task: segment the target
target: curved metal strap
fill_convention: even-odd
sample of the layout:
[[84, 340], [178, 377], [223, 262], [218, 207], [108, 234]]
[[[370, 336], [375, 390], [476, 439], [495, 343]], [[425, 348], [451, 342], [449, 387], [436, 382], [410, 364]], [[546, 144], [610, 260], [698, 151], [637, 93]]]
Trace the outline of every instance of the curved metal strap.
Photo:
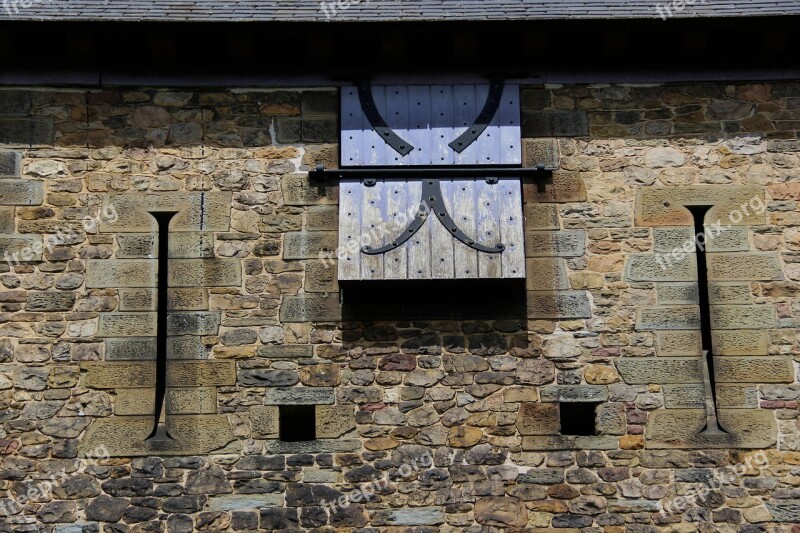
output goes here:
[[371, 88], [369, 84], [363, 83], [357, 86], [360, 104], [363, 112], [372, 127], [388, 145], [401, 155], [406, 156], [414, 150], [414, 146], [403, 139], [391, 128], [388, 125], [378, 109], [373, 97]]
[[386, 253], [397, 249], [410, 239], [423, 226], [427, 219], [429, 210], [433, 211], [444, 226], [452, 235], [467, 246], [480, 252], [494, 254], [503, 253], [507, 247], [501, 243], [490, 247], [476, 242], [460, 229], [448, 212], [441, 189], [440, 181], [436, 179], [422, 181], [422, 197], [419, 208], [419, 213], [404, 232], [390, 244], [374, 249], [368, 246], [362, 248], [363, 253], [369, 255], [377, 255]]
[[475, 121], [474, 124], [455, 140], [448, 145], [458, 153], [462, 152], [475, 142], [486, 129], [493, 119], [496, 114], [501, 102], [504, 88], [504, 83], [501, 79], [500, 81], [493, 81], [490, 85], [490, 89], [483, 109]]

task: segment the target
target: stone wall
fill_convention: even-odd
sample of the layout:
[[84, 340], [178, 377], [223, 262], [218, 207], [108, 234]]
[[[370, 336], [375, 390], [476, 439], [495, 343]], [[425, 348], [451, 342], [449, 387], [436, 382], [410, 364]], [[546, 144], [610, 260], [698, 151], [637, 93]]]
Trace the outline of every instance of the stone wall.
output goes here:
[[[337, 244], [337, 183], [310, 182], [307, 173], [317, 162], [338, 165], [336, 90], [215, 91], [125, 90], [0, 90], [0, 415], [0, 531], [66, 533], [314, 530], [359, 531], [794, 531], [800, 518], [795, 465], [800, 464], [796, 367], [800, 310], [800, 83], [523, 88], [523, 133], [528, 165], [546, 161], [558, 168], [547, 180], [524, 182], [528, 312], [482, 320], [421, 320], [414, 317], [376, 322], [343, 320], [335, 269], [319, 258]], [[705, 421], [695, 249], [680, 250], [694, 233], [688, 205], [714, 205], [706, 220], [708, 271], [720, 424], [729, 432], [714, 440], [697, 435]], [[157, 234], [151, 211], [176, 211], [170, 234], [169, 363], [166, 419], [173, 441], [163, 446], [146, 440], [154, 423]], [[280, 406], [312, 406], [317, 440], [286, 443], [280, 439]], [[568, 427], [588, 403], [589, 410], [589, 435]], [[325, 506], [350, 493], [348, 506]]]

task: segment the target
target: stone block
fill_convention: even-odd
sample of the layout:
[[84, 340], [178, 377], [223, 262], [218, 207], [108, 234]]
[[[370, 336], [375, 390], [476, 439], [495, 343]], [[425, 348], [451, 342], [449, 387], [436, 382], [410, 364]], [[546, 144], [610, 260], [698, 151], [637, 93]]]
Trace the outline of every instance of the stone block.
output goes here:
[[338, 272], [336, 263], [328, 264], [318, 261], [308, 261], [305, 265], [305, 281], [304, 288], [305, 292], [314, 293], [333, 293], [339, 291], [338, 280]]
[[582, 230], [564, 230], [560, 231], [526, 231], [525, 236], [525, 247], [526, 257], [582, 257], [585, 253], [585, 248], [586, 232]]
[[748, 251], [750, 247], [748, 240], [748, 233], [746, 228], [738, 227], [727, 228], [717, 231], [707, 227], [706, 230], [706, 251], [710, 253], [723, 252], [735, 252]]
[[157, 265], [155, 261], [149, 260], [96, 260], [88, 259], [86, 263], [86, 288], [144, 288], [157, 286]]
[[52, 118], [5, 118], [0, 118], [0, 144], [19, 145], [31, 146], [34, 145], [52, 145], [55, 134], [54, 122]]
[[118, 259], [145, 258], [155, 258], [157, 255], [157, 238], [155, 234], [151, 233], [149, 234], [120, 234], [116, 236], [118, 248], [114, 256]]
[[522, 126], [521, 131], [522, 137], [566, 137], [587, 136], [589, 132], [589, 122], [587, 110], [529, 110], [522, 113]]
[[702, 363], [700, 357], [690, 358], [646, 358], [621, 358], [616, 360], [616, 367], [623, 380], [628, 384], [690, 383], [702, 382]]
[[575, 450], [617, 450], [619, 447], [619, 437], [613, 436], [530, 436], [522, 438], [522, 451], [552, 451]]
[[0, 93], [0, 114], [5, 115], [27, 115], [30, 111], [31, 96], [29, 91], [25, 90], [2, 90]]
[[660, 305], [699, 305], [699, 296], [697, 283], [657, 283], [656, 288], [657, 300]]
[[284, 494], [273, 493], [271, 494], [238, 494], [215, 496], [208, 498], [206, 505], [203, 510], [213, 512], [231, 512], [253, 510], [259, 510], [266, 507], [282, 507], [284, 503]]
[[250, 409], [250, 417], [252, 432], [252, 438], [259, 439], [274, 439], [279, 437], [279, 408], [276, 406], [255, 406]]
[[708, 254], [708, 274], [709, 280], [716, 281], [771, 281], [784, 279], [783, 273], [778, 255], [771, 253], [727, 253], [723, 254]]
[[711, 306], [711, 328], [717, 330], [756, 329], [771, 328], [776, 327], [777, 321], [776, 309], [774, 305], [765, 304], [763, 305], [715, 305]]
[[524, 166], [528, 168], [534, 168], [540, 165], [544, 165], [544, 168], [548, 170], [555, 170], [559, 168], [560, 164], [560, 151], [557, 139], [543, 138], [536, 139], [523, 139], [523, 144], [522, 149]]
[[302, 133], [302, 120], [299, 118], [294, 118], [280, 117], [275, 120], [276, 139], [279, 143], [288, 144], [297, 143], [301, 141]]
[[665, 306], [661, 307], [642, 307], [638, 309], [636, 328], [639, 331], [658, 330], [676, 330], [699, 329], [700, 325], [699, 306]]
[[338, 184], [334, 184], [330, 182], [312, 182], [307, 173], [303, 174], [292, 174], [281, 177], [281, 182], [284, 204], [291, 206], [320, 205], [327, 205], [338, 204], [338, 197], [339, 191]]
[[181, 360], [168, 362], [167, 381], [167, 387], [184, 387], [189, 386], [198, 387], [231, 386], [236, 384], [236, 363], [232, 361], [212, 361], [208, 360], [198, 361]]
[[237, 259], [178, 259], [169, 261], [169, 287], [240, 287], [242, 283], [242, 262]]
[[143, 338], [105, 339], [105, 359], [108, 361], [113, 361], [136, 360], [140, 361], [156, 359], [157, 345], [157, 339], [154, 337], [145, 337]]
[[712, 331], [712, 344], [716, 355], [730, 356], [733, 355], [767, 355], [769, 348], [768, 332], [764, 330], [756, 330], [734, 329], [735, 330]]
[[748, 386], [734, 386], [717, 384], [717, 404], [719, 408], [742, 408], [753, 409], [758, 408], [759, 404], [758, 393], [756, 385]]
[[555, 171], [551, 176], [523, 182], [523, 203], [561, 203], [586, 202], [588, 197], [585, 183], [578, 173]]
[[669, 384], [662, 387], [664, 398], [664, 404], [667, 409], [705, 409], [705, 398], [704, 385], [699, 384]]
[[749, 283], [721, 282], [709, 282], [708, 289], [709, 302], [712, 304], [748, 304], [752, 303], [752, 291]]
[[322, 322], [336, 322], [342, 320], [342, 312], [338, 294], [332, 294], [327, 296], [284, 296], [280, 310], [280, 322], [287, 323]]
[[42, 182], [24, 179], [2, 179], [0, 182], [0, 205], [26, 206], [41, 205], [44, 199], [44, 191]]
[[706, 414], [704, 409], [668, 409], [654, 412], [650, 415], [646, 430], [646, 447], [650, 449], [679, 448], [714, 449], [761, 449], [773, 447], [777, 440], [777, 426], [774, 414], [770, 411], [738, 409], [718, 409], [719, 424], [729, 433], [715, 436], [700, 434], [706, 424]]
[[392, 510], [379, 510], [374, 513], [372, 521], [372, 526], [434, 526], [444, 524], [445, 518], [443, 509], [439, 507], [409, 507], [405, 508]]
[[202, 456], [217, 453], [227, 454], [234, 453], [239, 449], [226, 415], [178, 415], [167, 418], [168, 432], [173, 440], [165, 442], [146, 441], [153, 428], [153, 417], [115, 417], [95, 420], [81, 440], [79, 453], [92, 453], [101, 445], [107, 450], [110, 457], [190, 456], [195, 455]]
[[311, 483], [332, 484], [341, 483], [341, 474], [337, 471], [318, 468], [304, 468], [303, 473], [303, 483]]
[[338, 245], [338, 232], [289, 232], [285, 234], [284, 243], [284, 260], [317, 259], [321, 253], [334, 253]]
[[702, 352], [702, 338], [699, 330], [693, 330], [689, 331], [658, 331], [655, 333], [656, 341], [656, 352], [658, 356], [700, 356]]
[[274, 346], [259, 346], [257, 352], [257, 357], [272, 359], [286, 359], [293, 360], [299, 358], [309, 358], [313, 357], [313, 346], [309, 345], [278, 345]]
[[522, 403], [516, 421], [516, 427], [520, 435], [557, 435], [560, 431], [560, 424], [559, 403]]
[[766, 503], [766, 506], [773, 520], [777, 523], [800, 523], [800, 501], [796, 500], [781, 500], [779, 501], [771, 501]]
[[167, 333], [172, 336], [193, 335], [217, 335], [220, 325], [220, 314], [216, 312], [173, 312], [168, 315], [167, 320]]
[[339, 103], [338, 92], [334, 90], [326, 90], [324, 91], [304, 91], [301, 95], [301, 111], [303, 116], [323, 114], [324, 115], [334, 115], [338, 113], [339, 107]]
[[[183, 289], [169, 289], [168, 294], [169, 301], [168, 305], [169, 310], [180, 311], [200, 311], [208, 309], [208, 290], [200, 288], [185, 288]], [[134, 288], [132, 289], [119, 289], [120, 306], [119, 310], [124, 312], [137, 311], [155, 311], [157, 307], [157, 289]]]
[[766, 206], [764, 186], [716, 185], [696, 185], [690, 186], [644, 187], [639, 190], [636, 207], [636, 224], [640, 226], [694, 226], [692, 214], [683, 206], [692, 205], [715, 205], [706, 215], [706, 224], [712, 224], [718, 221], [724, 225], [744, 226], [765, 224], [765, 210], [759, 210], [758, 206]]
[[14, 151], [0, 151], [0, 176], [7, 177], [18, 177], [21, 173], [21, 153]]
[[[167, 389], [166, 398], [166, 407], [167, 413], [179, 415], [198, 414], [217, 414], [217, 401], [216, 388], [212, 387], [194, 387], [188, 388], [174, 387]], [[190, 382], [185, 385], [192, 385]]]
[[155, 229], [155, 220], [149, 212], [166, 211], [178, 212], [170, 223], [170, 232], [225, 232], [230, 230], [230, 212], [232, 200], [232, 194], [228, 192], [165, 192], [163, 193], [149, 193], [106, 195], [103, 201], [103, 209], [117, 214], [116, 220], [103, 220], [100, 225], [100, 232], [117, 233], [152, 233]]
[[599, 435], [616, 435], [618, 436], [625, 435], [627, 430], [627, 421], [625, 411], [625, 405], [621, 403], [606, 403], [598, 406], [596, 412], [596, 430]]
[[697, 266], [695, 254], [685, 254], [679, 258], [657, 254], [631, 254], [627, 262], [625, 280], [639, 282], [645, 281], [668, 282], [676, 282], [697, 281]]
[[696, 249], [696, 245], [694, 239], [694, 227], [657, 227], [653, 229], [653, 248], [655, 252], [666, 254], [679, 250], [685, 253], [695, 253]]
[[214, 234], [209, 232], [172, 232], [169, 236], [169, 258], [176, 259], [214, 258]]
[[265, 453], [270, 454], [307, 454], [330, 453], [345, 453], [356, 452], [362, 449], [361, 440], [357, 439], [319, 439], [314, 441], [298, 442], [286, 442], [275, 440], [267, 441], [264, 448]]
[[591, 318], [591, 309], [589, 299], [585, 291], [527, 291], [527, 317], [535, 319], [558, 319], [565, 320], [587, 318]]
[[[13, 234], [15, 231], [15, 208], [11, 206], [0, 206], [0, 235], [9, 234]], [[0, 249], [0, 254], [3, 252]]]
[[567, 271], [566, 262], [563, 258], [528, 258], [526, 261], [526, 286], [529, 291], [541, 291], [568, 290], [570, 287]]
[[795, 379], [795, 372], [793, 362], [790, 357], [776, 356], [751, 357], [743, 356], [728, 357], [723, 356], [714, 356], [716, 383], [792, 383]]
[[338, 231], [339, 218], [338, 207], [330, 205], [316, 206], [309, 207], [306, 217], [306, 231]]
[[317, 405], [315, 409], [316, 413], [316, 439], [337, 439], [356, 429], [354, 406], [350, 405]]
[[157, 311], [157, 290], [146, 288], [134, 288], [130, 289], [119, 289], [119, 310], [123, 312], [148, 311]]
[[267, 388], [265, 398], [264, 405], [331, 405], [335, 403], [334, 388], [320, 388], [292, 387], [290, 388]]
[[183, 336], [169, 337], [167, 340], [167, 353], [168, 359], [185, 360], [192, 360], [207, 359], [206, 349], [201, 336]]
[[81, 369], [86, 372], [82, 383], [88, 388], [101, 389], [132, 388], [154, 388], [156, 381], [156, 367], [154, 362], [86, 362], [81, 364]]
[[601, 385], [547, 385], [540, 388], [540, 396], [542, 402], [604, 402], [608, 401], [608, 387]]
[[14, 264], [28, 262], [41, 262], [44, 248], [42, 235], [34, 235], [0, 234], [0, 253], [2, 260]]
[[525, 217], [524, 228], [528, 230], [556, 230], [560, 229], [558, 206], [553, 204], [539, 203], [528, 203], [524, 205], [524, 215]]
[[100, 338], [113, 337], [138, 337], [155, 336], [157, 333], [157, 314], [153, 312], [144, 312], [142, 313], [100, 313], [98, 327], [96, 336]]
[[[153, 415], [155, 412], [155, 388], [146, 389], [138, 388], [133, 389], [117, 389], [114, 401], [113, 410], [114, 414], [118, 416], [134, 416]], [[151, 387], [155, 386], [154, 382]]]
[[36, 291], [27, 293], [26, 311], [42, 311], [47, 312], [64, 311], [68, 311], [72, 309], [75, 303], [76, 295], [72, 292], [57, 292], [49, 291], [43, 292]]

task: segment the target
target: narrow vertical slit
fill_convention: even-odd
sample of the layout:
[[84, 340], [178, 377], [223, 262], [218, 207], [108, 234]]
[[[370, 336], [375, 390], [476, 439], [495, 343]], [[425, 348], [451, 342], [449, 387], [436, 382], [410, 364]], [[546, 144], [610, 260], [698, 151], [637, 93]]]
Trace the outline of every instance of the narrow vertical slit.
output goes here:
[[157, 343], [156, 366], [155, 410], [153, 431], [146, 440], [156, 442], [167, 442], [173, 439], [167, 432], [166, 416], [164, 424], [160, 422], [162, 413], [165, 409], [167, 374], [167, 329], [168, 303], [169, 223], [176, 214], [175, 212], [152, 212], [151, 214], [157, 222], [158, 248], [157, 312]]
[[687, 206], [694, 219], [694, 235], [696, 251], [698, 282], [698, 293], [700, 312], [700, 323], [703, 356], [702, 361], [705, 395], [706, 414], [707, 422], [702, 434], [709, 435], [726, 433], [719, 424], [717, 413], [717, 396], [710, 311], [709, 290], [707, 271], [707, 264], [706, 249], [707, 245], [704, 221], [706, 215], [712, 206]]

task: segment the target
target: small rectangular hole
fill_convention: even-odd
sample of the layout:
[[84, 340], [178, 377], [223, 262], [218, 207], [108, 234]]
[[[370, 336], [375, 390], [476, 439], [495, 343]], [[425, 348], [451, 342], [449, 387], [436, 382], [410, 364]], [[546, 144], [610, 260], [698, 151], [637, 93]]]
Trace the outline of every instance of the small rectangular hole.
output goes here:
[[580, 436], [592, 436], [596, 435], [596, 413], [597, 407], [601, 404], [593, 402], [562, 402], [559, 409], [560, 417], [561, 435]]
[[291, 406], [279, 406], [279, 437], [281, 441], [288, 442], [297, 442], [312, 441], [316, 439], [316, 419], [315, 406], [311, 405], [293, 405]]

